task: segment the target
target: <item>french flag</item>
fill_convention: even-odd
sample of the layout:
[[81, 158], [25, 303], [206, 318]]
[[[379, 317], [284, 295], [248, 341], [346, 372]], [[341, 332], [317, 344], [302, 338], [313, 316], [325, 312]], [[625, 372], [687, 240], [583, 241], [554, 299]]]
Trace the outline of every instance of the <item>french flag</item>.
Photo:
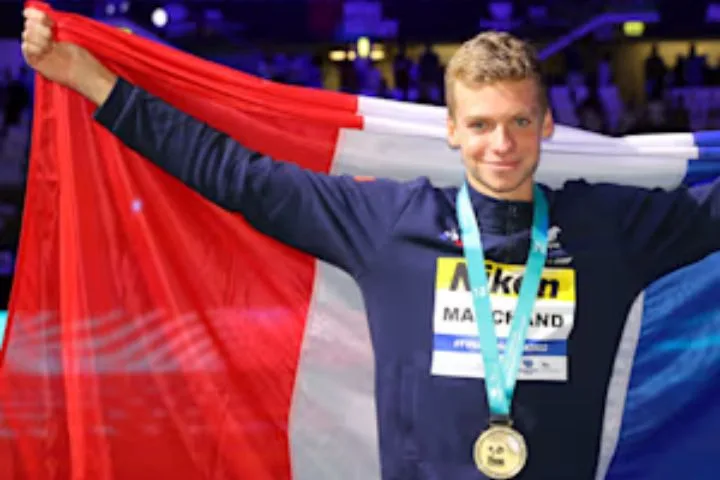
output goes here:
[[[37, 77], [32, 152], [17, 272], [3, 345], [0, 382], [0, 477], [10, 480], [91, 479], [95, 480], [188, 479], [317, 480], [380, 479], [374, 387], [373, 356], [362, 299], [350, 278], [338, 270], [255, 232], [239, 217], [214, 206], [125, 147], [92, 120], [93, 106], [70, 90]], [[462, 177], [461, 161], [445, 142], [445, 109], [274, 84], [82, 17], [53, 10], [58, 39], [82, 44], [120, 75], [254, 149], [322, 173], [405, 179], [428, 175], [438, 186], [456, 184]], [[720, 424], [720, 305], [720, 254], [663, 277], [637, 298], [619, 345], [608, 392], [598, 460], [597, 479], [716, 478]], [[720, 175], [720, 134], [715, 132], [610, 138], [561, 126], [544, 146], [538, 180], [555, 188], [572, 179], [665, 188], [708, 182]]]

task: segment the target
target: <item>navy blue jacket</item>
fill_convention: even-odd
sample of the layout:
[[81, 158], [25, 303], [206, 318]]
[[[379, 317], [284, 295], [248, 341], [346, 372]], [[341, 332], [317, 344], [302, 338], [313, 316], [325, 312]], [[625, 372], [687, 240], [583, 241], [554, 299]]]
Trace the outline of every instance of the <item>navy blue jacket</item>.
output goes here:
[[[256, 153], [140, 89], [120, 80], [105, 104], [96, 111], [95, 119], [130, 147], [213, 202], [244, 217], [259, 231], [346, 270], [356, 281], [364, 297], [376, 360], [376, 394], [382, 471], [384, 480], [472, 480], [484, 478], [475, 468], [471, 456], [473, 442], [487, 424], [488, 414], [483, 382], [473, 379], [431, 375], [433, 342], [432, 318], [437, 257], [461, 257], [462, 249], [444, 232], [457, 231], [455, 204], [456, 188], [436, 188], [426, 179], [404, 182], [380, 179], [370, 182], [356, 182], [353, 178], [322, 175]], [[559, 244], [547, 260], [570, 261], [576, 275], [575, 324], [567, 344], [568, 382], [519, 382], [512, 409], [516, 427], [526, 436], [531, 454], [527, 467], [519, 478], [587, 480], [594, 477], [608, 383], [618, 344], [632, 301], [648, 284], [669, 271], [698, 260], [720, 248], [720, 204], [717, 183], [692, 191], [681, 189], [670, 192], [575, 181], [558, 190], [545, 189], [550, 203], [551, 225], [560, 228]], [[524, 266], [528, 251], [532, 204], [498, 200], [471, 192], [488, 261]], [[559, 444], [567, 449], [558, 457]]]

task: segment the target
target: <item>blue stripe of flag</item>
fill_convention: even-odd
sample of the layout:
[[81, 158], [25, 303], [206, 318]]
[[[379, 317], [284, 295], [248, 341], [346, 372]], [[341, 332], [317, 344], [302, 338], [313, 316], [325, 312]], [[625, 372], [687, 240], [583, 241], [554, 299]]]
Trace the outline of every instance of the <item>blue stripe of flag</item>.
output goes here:
[[694, 144], [699, 147], [707, 147], [720, 146], [720, 131], [701, 131], [697, 132], [692, 133]]

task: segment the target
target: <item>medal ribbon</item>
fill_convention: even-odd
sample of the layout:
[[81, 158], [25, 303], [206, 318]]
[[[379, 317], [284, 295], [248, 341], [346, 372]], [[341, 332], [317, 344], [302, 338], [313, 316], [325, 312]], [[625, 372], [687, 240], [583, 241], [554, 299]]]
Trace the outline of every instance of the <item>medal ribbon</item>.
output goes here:
[[530, 250], [515, 312], [513, 316], [504, 354], [501, 359], [494, 324], [482, 243], [479, 228], [468, 191], [467, 183], [464, 183], [457, 195], [457, 214], [461, 230], [465, 258], [467, 263], [474, 310], [485, 373], [485, 385], [491, 416], [509, 417], [511, 405], [527, 334], [547, 254], [547, 235], [549, 220], [548, 205], [544, 194], [538, 186], [534, 187], [534, 208]]

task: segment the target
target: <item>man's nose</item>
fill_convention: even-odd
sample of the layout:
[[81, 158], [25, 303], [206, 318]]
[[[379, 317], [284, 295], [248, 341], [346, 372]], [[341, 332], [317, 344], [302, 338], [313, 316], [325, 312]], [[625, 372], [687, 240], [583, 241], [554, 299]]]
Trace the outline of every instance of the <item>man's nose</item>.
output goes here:
[[506, 153], [512, 150], [514, 146], [514, 140], [511, 134], [507, 128], [503, 126], [499, 126], [493, 131], [491, 145], [494, 151], [498, 153]]

